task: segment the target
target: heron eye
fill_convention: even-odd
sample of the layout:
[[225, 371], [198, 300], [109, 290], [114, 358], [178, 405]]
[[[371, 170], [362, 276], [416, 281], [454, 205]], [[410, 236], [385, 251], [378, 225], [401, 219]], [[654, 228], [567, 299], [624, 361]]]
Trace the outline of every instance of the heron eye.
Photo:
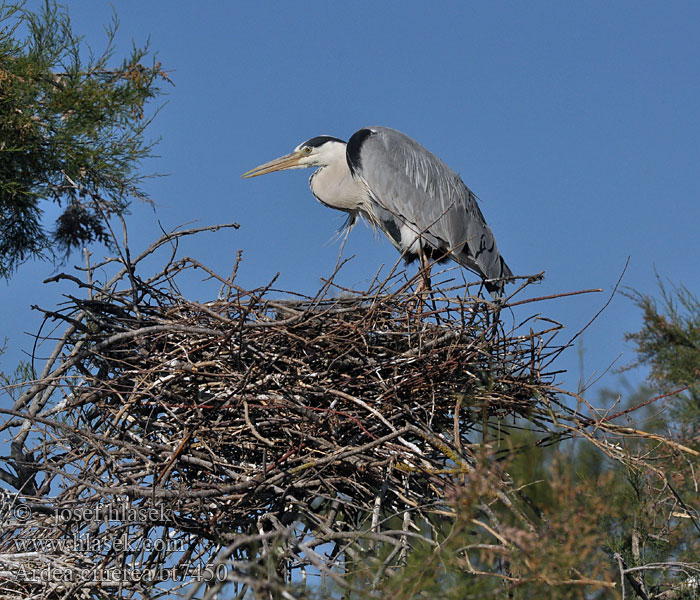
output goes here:
[[310, 155], [312, 152], [312, 148], [308, 146], [303, 148], [303, 152], [307, 155]]

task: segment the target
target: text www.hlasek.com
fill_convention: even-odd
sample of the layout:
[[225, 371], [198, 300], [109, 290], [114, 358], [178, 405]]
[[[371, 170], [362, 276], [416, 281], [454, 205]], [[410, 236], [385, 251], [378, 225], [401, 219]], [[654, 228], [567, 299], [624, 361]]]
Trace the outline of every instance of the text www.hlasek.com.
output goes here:
[[175, 539], [157, 539], [143, 538], [129, 539], [125, 536], [113, 539], [91, 538], [88, 534], [75, 535], [71, 538], [56, 539], [46, 538], [36, 538], [14, 539], [12, 543], [16, 552], [98, 552], [109, 550], [120, 552], [124, 551], [131, 552], [151, 551], [160, 552], [173, 552], [184, 551], [187, 547], [185, 540]]

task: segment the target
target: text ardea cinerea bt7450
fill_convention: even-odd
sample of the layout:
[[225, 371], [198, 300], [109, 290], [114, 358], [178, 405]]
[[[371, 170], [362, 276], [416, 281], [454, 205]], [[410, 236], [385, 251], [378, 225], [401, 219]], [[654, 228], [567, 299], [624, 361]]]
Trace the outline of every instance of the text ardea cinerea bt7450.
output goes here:
[[408, 263], [420, 257], [423, 268], [427, 268], [429, 260], [443, 261], [449, 258], [475, 272], [484, 279], [486, 288], [493, 294], [502, 295], [504, 282], [513, 274], [499, 253], [495, 239], [481, 212], [474, 195], [455, 172], [441, 160], [412, 139], [400, 132], [386, 127], [370, 127], [358, 130], [347, 143], [337, 138], [325, 135], [312, 138], [298, 145], [293, 152], [248, 171], [242, 177], [253, 177], [280, 170], [318, 167], [309, 180], [312, 193], [322, 204], [348, 213], [348, 226], [352, 226], [359, 215], [384, 232], [392, 243], [406, 258]]

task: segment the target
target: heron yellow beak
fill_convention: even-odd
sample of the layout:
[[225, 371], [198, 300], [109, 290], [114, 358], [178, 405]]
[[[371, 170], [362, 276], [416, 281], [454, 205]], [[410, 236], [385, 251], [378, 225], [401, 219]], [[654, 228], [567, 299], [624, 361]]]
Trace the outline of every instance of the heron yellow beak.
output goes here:
[[273, 172], [297, 167], [302, 155], [298, 152], [294, 152], [258, 166], [244, 173], [241, 177], [245, 178], [249, 178], [258, 176]]

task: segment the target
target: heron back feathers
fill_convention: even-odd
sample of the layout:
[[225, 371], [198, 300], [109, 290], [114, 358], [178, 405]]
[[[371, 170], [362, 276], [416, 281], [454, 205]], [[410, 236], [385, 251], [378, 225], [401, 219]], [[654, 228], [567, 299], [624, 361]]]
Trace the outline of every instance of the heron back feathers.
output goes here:
[[[347, 162], [353, 176], [364, 184], [373, 202], [376, 221], [399, 250], [406, 253], [409, 260], [417, 256], [418, 244], [423, 246], [432, 258], [450, 258], [474, 271], [486, 280], [511, 277], [512, 273], [498, 251], [494, 235], [485, 220], [474, 195], [455, 172], [440, 159], [405, 134], [386, 127], [372, 127], [359, 130], [350, 139], [346, 148]], [[502, 293], [503, 282], [488, 282], [484, 284], [491, 293]]]

